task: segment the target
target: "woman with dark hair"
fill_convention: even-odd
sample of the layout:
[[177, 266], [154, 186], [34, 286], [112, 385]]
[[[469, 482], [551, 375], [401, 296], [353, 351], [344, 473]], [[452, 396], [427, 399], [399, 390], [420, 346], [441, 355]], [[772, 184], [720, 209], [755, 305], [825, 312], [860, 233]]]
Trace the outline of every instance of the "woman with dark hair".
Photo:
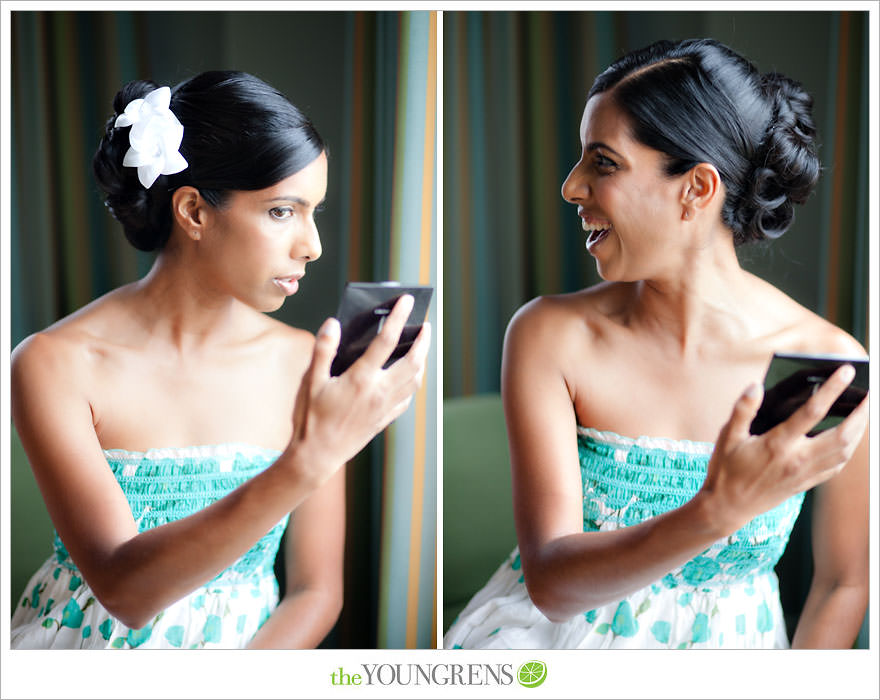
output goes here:
[[[779, 236], [791, 225], [794, 204], [806, 201], [819, 175], [809, 97], [796, 82], [776, 74], [762, 75], [747, 60], [712, 39], [662, 42], [623, 57], [599, 76], [590, 90], [580, 127], [582, 154], [562, 186], [563, 198], [575, 205], [603, 283], [575, 293], [536, 299], [518, 310], [506, 334], [501, 384], [511, 453], [518, 548], [469, 603], [445, 636], [445, 647], [571, 648], [850, 647], [857, 635], [867, 604], [868, 533], [867, 399], [836, 428], [806, 437], [853, 378], [852, 366], [844, 365], [792, 417], [760, 436], [748, 430], [762, 397], [760, 380], [774, 351], [865, 355], [855, 340], [739, 266], [734, 246]], [[813, 513], [814, 579], [792, 641], [787, 637], [773, 568], [785, 547], [806, 490], [818, 484]]]
[[[314, 647], [329, 631], [341, 610], [344, 519], [344, 463], [405, 409], [423, 374], [430, 333], [425, 328], [406, 357], [383, 370], [411, 308], [412, 297], [402, 296], [366, 353], [343, 375], [330, 378], [329, 369], [339, 341], [338, 321], [328, 318], [315, 337], [265, 316], [296, 291], [308, 264], [322, 254], [314, 216], [326, 196], [327, 150], [313, 125], [277, 91], [248, 73], [208, 71], [171, 89], [141, 80], [120, 90], [92, 165], [110, 210], [137, 249], [159, 251], [145, 278], [115, 290], [19, 344], [11, 362], [13, 419], [56, 530], [54, 554], [33, 577], [12, 617], [11, 644], [19, 648], [89, 648]], [[285, 528], [286, 593], [281, 601], [272, 566]]]

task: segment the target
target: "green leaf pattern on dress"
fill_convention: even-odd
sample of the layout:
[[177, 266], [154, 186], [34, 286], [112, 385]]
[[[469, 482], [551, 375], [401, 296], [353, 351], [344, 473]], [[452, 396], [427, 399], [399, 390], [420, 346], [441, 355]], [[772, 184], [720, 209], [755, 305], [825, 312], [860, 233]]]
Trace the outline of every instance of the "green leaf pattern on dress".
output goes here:
[[[658, 647], [662, 648], [761, 647], [787, 645], [774, 567], [785, 547], [804, 498], [800, 493], [768, 511], [622, 600], [612, 601], [555, 624], [546, 618], [532, 604], [521, 577], [521, 561], [517, 549], [461, 613], [444, 638], [446, 647], [499, 648], [499, 639], [519, 648], [564, 648]], [[650, 438], [629, 438], [578, 427], [578, 449], [581, 472], [584, 532], [608, 532], [638, 524], [686, 504], [705, 482], [712, 444]], [[500, 625], [505, 634], [487, 635]]]
[[[45, 646], [78, 646], [94, 648], [132, 649], [150, 647], [243, 647], [271, 614], [278, 600], [278, 585], [272, 568], [287, 521], [285, 517], [236, 562], [202, 587], [158, 615], [142, 629], [130, 629], [111, 616], [97, 600], [56, 532], [53, 539], [55, 552], [33, 578], [13, 615], [12, 632], [44, 640]], [[277, 458], [278, 452], [244, 445], [225, 445], [202, 448], [175, 448], [136, 453], [113, 450], [105, 452], [106, 459], [129, 502], [140, 532], [164, 524], [201, 510], [268, 467]], [[68, 630], [76, 630], [76, 642], [71, 641]]]

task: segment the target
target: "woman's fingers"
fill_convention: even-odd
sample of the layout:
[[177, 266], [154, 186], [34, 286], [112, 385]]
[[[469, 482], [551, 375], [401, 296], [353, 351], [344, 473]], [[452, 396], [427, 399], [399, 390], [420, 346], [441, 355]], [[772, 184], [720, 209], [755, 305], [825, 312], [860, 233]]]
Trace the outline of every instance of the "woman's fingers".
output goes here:
[[426, 358], [430, 345], [431, 327], [429, 322], [425, 322], [406, 354], [389, 367], [386, 371], [391, 381], [402, 380], [411, 374], [415, 373], [424, 368]]
[[422, 360], [426, 358], [430, 346], [430, 342], [432, 331], [431, 323], [426, 321], [423, 325], [410, 351], [412, 353]]
[[834, 402], [852, 381], [855, 375], [855, 369], [850, 365], [844, 365], [839, 368], [820, 386], [816, 389], [812, 396], [787, 419], [769, 431], [788, 438], [805, 435], [825, 417]]
[[377, 369], [382, 367], [389, 358], [396, 347], [405, 324], [413, 308], [414, 300], [413, 295], [405, 294], [398, 299], [391, 311], [386, 317], [377, 335], [371, 342], [362, 356], [356, 361], [355, 365], [371, 367]]
[[420, 380], [425, 368], [428, 352], [429, 352], [432, 329], [430, 322], [424, 322], [418, 335], [406, 357], [413, 365], [418, 368], [419, 380]]
[[853, 441], [858, 442], [864, 434], [869, 420], [869, 402], [867, 393], [859, 404], [835, 429], [840, 429], [847, 439]]
[[853, 379], [852, 366], [845, 366], [831, 375], [806, 403], [786, 420], [762, 435], [751, 435], [749, 428], [763, 396], [760, 385], [752, 385], [743, 393], [735, 404], [730, 418], [721, 431], [711, 460], [704, 488], [709, 497], [716, 499], [713, 507], [724, 530], [732, 532], [753, 517], [770, 509], [790, 496], [808, 489], [833, 477], [849, 462], [866, 429], [868, 412], [867, 397], [841, 424], [808, 438], [807, 433], [824, 418], [832, 404]]
[[415, 341], [405, 356], [399, 359], [384, 372], [384, 383], [388, 388], [388, 397], [389, 403], [394, 404], [405, 400], [413, 394], [421, 385], [426, 366], [426, 357], [430, 346], [431, 326], [427, 321], [422, 327]]
[[741, 395], [735, 404], [730, 418], [722, 431], [721, 440], [731, 439], [735, 442], [739, 442], [749, 437], [750, 433], [750, 426], [760, 406], [763, 396], [763, 387], [757, 383], [752, 383]]
[[307, 427], [307, 417], [310, 406], [311, 397], [324, 385], [329, 378], [329, 369], [337, 350], [340, 334], [339, 322], [334, 318], [328, 318], [319, 329], [316, 338], [310, 363], [302, 378], [295, 402], [293, 420], [295, 433], [301, 438]]
[[385, 372], [391, 381], [391, 385], [399, 388], [391, 400], [396, 403], [394, 411], [395, 418], [402, 414], [410, 404], [414, 394], [420, 388], [426, 367], [427, 356], [430, 346], [432, 328], [429, 322], [425, 322], [412, 346], [405, 356], [396, 362]]
[[385, 371], [383, 367], [396, 345], [413, 307], [412, 295], [404, 295], [397, 302], [386, 318], [382, 328], [365, 353], [342, 376], [331, 379], [330, 368], [340, 341], [340, 328], [336, 319], [327, 319], [317, 334], [311, 362], [303, 378], [294, 408], [294, 443], [308, 456], [311, 478], [320, 482], [356, 454], [379, 432], [406, 410], [423, 378], [431, 333], [430, 325], [424, 324], [406, 355]]
[[325, 381], [329, 378], [331, 365], [337, 351], [341, 334], [339, 321], [332, 317], [325, 320], [317, 333], [311, 363], [307, 375], [314, 384], [314, 379], [319, 378]]
[[831, 469], [838, 469], [849, 461], [864, 433], [867, 425], [868, 415], [868, 400], [867, 395], [858, 406], [843, 421], [833, 428], [828, 429], [809, 439], [816, 462], [823, 468], [829, 465]]
[[802, 480], [797, 490], [804, 491], [825, 481], [839, 473], [852, 457], [866, 429], [868, 414], [868, 396], [842, 421], [837, 426], [827, 429], [812, 437], [805, 434], [823, 419], [836, 399], [854, 378], [854, 370], [848, 365], [838, 369], [790, 418], [769, 431], [764, 436], [770, 455], [782, 465], [787, 465], [783, 473]]

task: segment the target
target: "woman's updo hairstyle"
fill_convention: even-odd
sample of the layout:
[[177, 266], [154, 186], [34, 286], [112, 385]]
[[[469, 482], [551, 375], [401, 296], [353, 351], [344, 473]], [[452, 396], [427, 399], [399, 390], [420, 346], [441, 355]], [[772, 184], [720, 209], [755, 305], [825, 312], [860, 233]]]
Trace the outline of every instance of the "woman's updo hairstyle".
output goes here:
[[129, 147], [129, 127], [114, 127], [115, 120], [132, 100], [144, 97], [159, 86], [151, 81], [131, 81], [118, 92], [113, 103], [115, 114], [108, 119], [102, 139], [93, 160], [93, 172], [110, 211], [123, 226], [127, 239], [139, 250], [150, 251], [162, 248], [170, 236], [172, 220], [170, 201], [174, 189], [186, 185], [195, 186], [210, 205], [221, 208], [231, 190], [259, 190], [270, 186], [304, 168], [325, 150], [325, 145], [311, 122], [278, 91], [252, 75], [231, 71], [209, 71], [198, 75], [172, 88], [170, 110], [183, 125], [184, 131], [179, 151], [189, 165], [174, 175], [161, 175], [148, 190], [138, 180], [137, 168], [122, 166], [124, 156]]
[[733, 231], [736, 244], [779, 237], [793, 221], [793, 203], [804, 204], [818, 180], [820, 166], [814, 143], [815, 129], [812, 117], [812, 99], [801, 85], [775, 72], [762, 76], [752, 64], [725, 45], [710, 39], [692, 39], [679, 42], [661, 41], [620, 58], [596, 78], [588, 97], [608, 91], [615, 104], [628, 115], [634, 139], [665, 154], [667, 175], [680, 175], [702, 161], [712, 164], [718, 171], [727, 192], [722, 211], [722, 222]]

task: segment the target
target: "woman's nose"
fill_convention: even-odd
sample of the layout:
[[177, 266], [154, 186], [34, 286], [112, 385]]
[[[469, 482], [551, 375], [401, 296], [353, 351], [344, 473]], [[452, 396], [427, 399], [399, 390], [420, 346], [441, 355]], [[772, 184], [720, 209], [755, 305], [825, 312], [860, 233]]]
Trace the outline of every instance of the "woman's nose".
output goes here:
[[295, 240], [291, 252], [291, 258], [300, 259], [307, 261], [313, 261], [319, 258], [322, 253], [322, 248], [319, 234], [316, 223], [310, 219], [306, 227]]
[[570, 203], [575, 203], [580, 201], [589, 196], [589, 185], [581, 170], [581, 164], [579, 161], [571, 170], [562, 185], [561, 192], [563, 198]]

